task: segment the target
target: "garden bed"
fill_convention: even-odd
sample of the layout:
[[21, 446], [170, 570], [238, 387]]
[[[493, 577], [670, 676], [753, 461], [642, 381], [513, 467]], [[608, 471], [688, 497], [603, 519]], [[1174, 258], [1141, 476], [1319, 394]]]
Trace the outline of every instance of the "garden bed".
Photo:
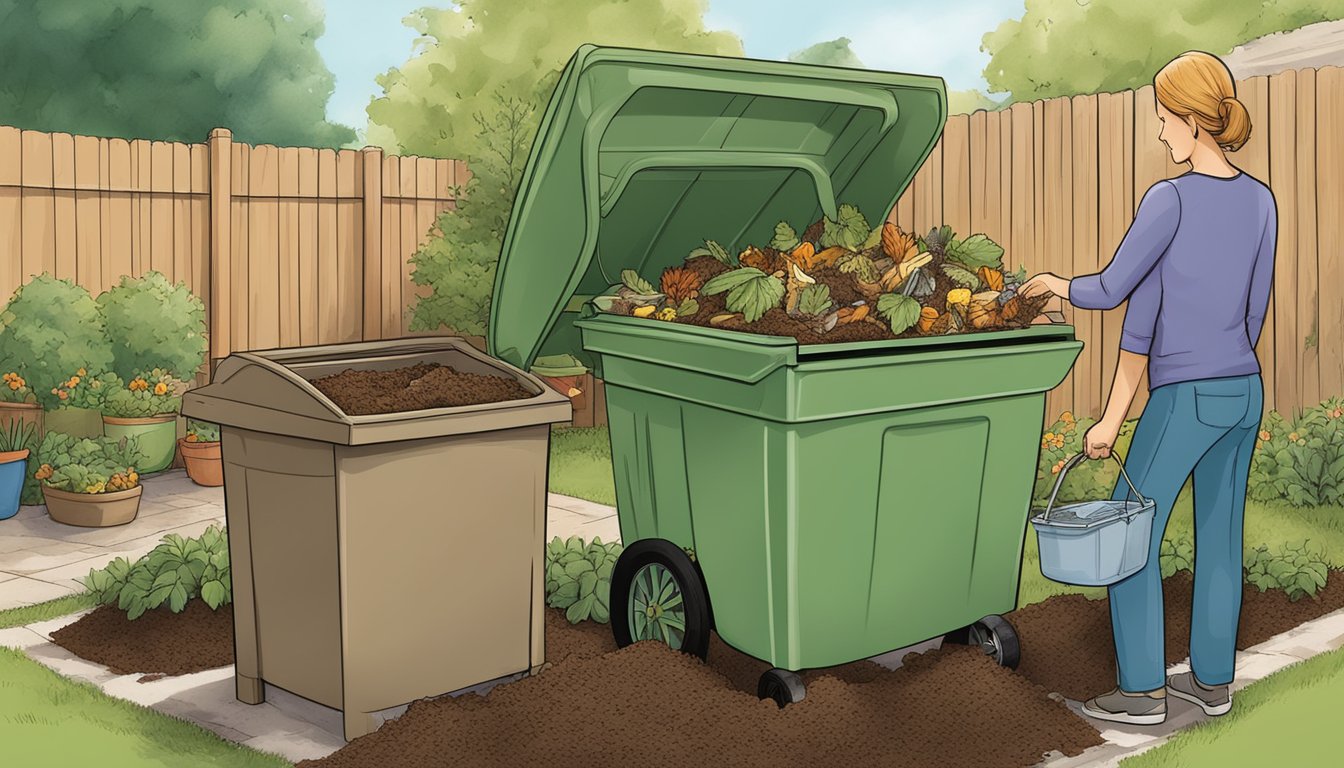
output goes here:
[[533, 396], [518, 381], [500, 376], [462, 372], [440, 364], [423, 363], [388, 371], [362, 370], [347, 370], [340, 373], [314, 379], [310, 383], [339, 406], [346, 414], [351, 416], [402, 412], [434, 408], [457, 407], [529, 398]]
[[[1115, 658], [1108, 599], [1090, 600], [1080, 595], [1063, 595], [1019, 609], [1007, 616], [1020, 635], [1022, 659], [1018, 672], [1040, 686], [1075, 700], [1083, 700], [1115, 688]], [[1243, 586], [1243, 599], [1236, 647], [1241, 651], [1321, 616], [1344, 607], [1344, 574], [1333, 572], [1314, 600], [1308, 596], [1292, 603], [1285, 592], [1275, 589], [1261, 592], [1248, 584]], [[1193, 579], [1189, 572], [1178, 572], [1164, 581], [1166, 664], [1171, 665], [1189, 656]]]
[[134, 621], [128, 620], [126, 612], [113, 605], [105, 605], [52, 634], [52, 641], [83, 658], [103, 665], [116, 674], [135, 674], [181, 675], [234, 664], [233, 611], [229, 604], [213, 611], [200, 600], [191, 600], [181, 613], [173, 613], [165, 608], [148, 611]]
[[403, 716], [324, 759], [299, 763], [309, 768], [364, 766], [497, 766], [552, 765], [623, 766], [646, 763], [661, 753], [669, 763], [716, 765], [798, 765], [1019, 766], [1035, 764], [1052, 748], [1072, 755], [1102, 742], [1095, 730], [1039, 688], [977, 652], [961, 647], [912, 657], [896, 672], [866, 661], [804, 675], [809, 685], [806, 700], [782, 710], [754, 695], [758, 675], [767, 667], [713, 639], [708, 664], [649, 641], [616, 651], [609, 627], [586, 622], [571, 627], [558, 610], [547, 610], [547, 650], [552, 666], [540, 675], [494, 689], [491, 694], [415, 702]]

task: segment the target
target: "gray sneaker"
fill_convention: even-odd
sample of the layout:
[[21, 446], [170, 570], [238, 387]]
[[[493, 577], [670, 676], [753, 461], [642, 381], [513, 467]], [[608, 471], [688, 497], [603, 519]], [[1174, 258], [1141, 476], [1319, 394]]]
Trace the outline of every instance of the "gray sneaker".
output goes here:
[[1084, 714], [1096, 719], [1128, 724], [1143, 725], [1153, 725], [1163, 723], [1168, 712], [1165, 697], [1148, 694], [1130, 694], [1121, 691], [1117, 688], [1109, 693], [1090, 699], [1081, 706]]
[[1187, 672], [1170, 676], [1167, 682], [1167, 691], [1173, 696], [1200, 706], [1204, 713], [1211, 716], [1218, 716], [1227, 713], [1231, 707], [1231, 694], [1229, 685], [1224, 685], [1209, 687], [1205, 686], [1196, 679], [1192, 672]]

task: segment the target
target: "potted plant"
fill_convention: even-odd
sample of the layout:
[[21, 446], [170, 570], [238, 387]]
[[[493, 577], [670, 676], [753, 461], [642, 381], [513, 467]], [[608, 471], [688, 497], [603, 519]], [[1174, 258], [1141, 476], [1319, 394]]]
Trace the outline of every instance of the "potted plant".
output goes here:
[[31, 423], [20, 421], [12, 421], [0, 430], [0, 521], [17, 515], [27, 474], [28, 459], [33, 450], [36, 437], [36, 427]]
[[3, 373], [3, 379], [0, 383], [0, 429], [6, 429], [10, 423], [30, 424], [39, 433], [42, 428], [42, 408], [31, 388], [23, 377], [16, 371]]
[[44, 429], [82, 436], [102, 435], [101, 415], [96, 410], [70, 405], [68, 383], [78, 369], [103, 370], [111, 366], [112, 356], [108, 346], [104, 321], [96, 303], [86, 290], [70, 281], [44, 274], [35, 277], [17, 290], [0, 314], [0, 360], [25, 383], [20, 387], [10, 391], [12, 395], [25, 386], [45, 411], [42, 424]]
[[115, 373], [109, 376], [102, 402], [103, 429], [106, 436], [114, 440], [129, 436], [136, 439], [143, 457], [140, 469], [146, 474], [164, 470], [172, 464], [176, 443], [176, 422], [184, 382], [175, 379], [164, 369], [155, 369], [144, 375], [137, 375], [123, 385]]
[[137, 516], [142, 489], [137, 468], [142, 458], [134, 438], [111, 439], [106, 437], [81, 438], [49, 431], [39, 449], [42, 464], [34, 475], [41, 482], [48, 513], [53, 520], [66, 524], [87, 527], [106, 527], [128, 523]]
[[199, 485], [212, 487], [223, 485], [223, 470], [222, 455], [218, 425], [189, 419], [187, 435], [178, 441], [178, 447], [187, 473], [191, 480]]

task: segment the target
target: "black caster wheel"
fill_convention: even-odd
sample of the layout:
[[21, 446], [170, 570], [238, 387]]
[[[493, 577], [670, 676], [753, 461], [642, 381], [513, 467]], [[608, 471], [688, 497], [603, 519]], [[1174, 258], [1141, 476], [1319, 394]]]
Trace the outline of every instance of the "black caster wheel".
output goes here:
[[978, 646], [999, 664], [1010, 669], [1016, 669], [1020, 660], [1020, 644], [1016, 631], [1008, 621], [999, 615], [989, 615], [969, 626], [949, 633], [944, 638], [944, 643]]
[[781, 709], [792, 703], [797, 703], [805, 698], [805, 686], [800, 676], [794, 672], [777, 668], [773, 668], [762, 675], [758, 684], [758, 697], [763, 700], [772, 698]]
[[706, 589], [699, 570], [682, 549], [669, 541], [658, 539], [646, 539], [635, 542], [623, 551], [612, 571], [610, 603], [611, 611], [610, 619], [614, 637], [619, 648], [644, 640], [655, 640], [704, 660], [707, 655], [711, 623]]

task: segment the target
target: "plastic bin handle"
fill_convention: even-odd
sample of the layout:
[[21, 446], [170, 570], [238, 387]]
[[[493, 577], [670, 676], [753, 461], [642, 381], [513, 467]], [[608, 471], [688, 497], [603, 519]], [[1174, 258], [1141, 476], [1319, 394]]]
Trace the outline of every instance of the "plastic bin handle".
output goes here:
[[[1087, 458], [1086, 453], [1079, 453], [1068, 459], [1059, 472], [1042, 519], [1047, 519], [1052, 510], [1057, 495], [1068, 471], [1079, 463]], [[1141, 505], [1145, 505], [1149, 502], [1139, 491], [1127, 474], [1123, 463], [1113, 449], [1109, 455], [1114, 458], [1119, 466], [1121, 474]]]

